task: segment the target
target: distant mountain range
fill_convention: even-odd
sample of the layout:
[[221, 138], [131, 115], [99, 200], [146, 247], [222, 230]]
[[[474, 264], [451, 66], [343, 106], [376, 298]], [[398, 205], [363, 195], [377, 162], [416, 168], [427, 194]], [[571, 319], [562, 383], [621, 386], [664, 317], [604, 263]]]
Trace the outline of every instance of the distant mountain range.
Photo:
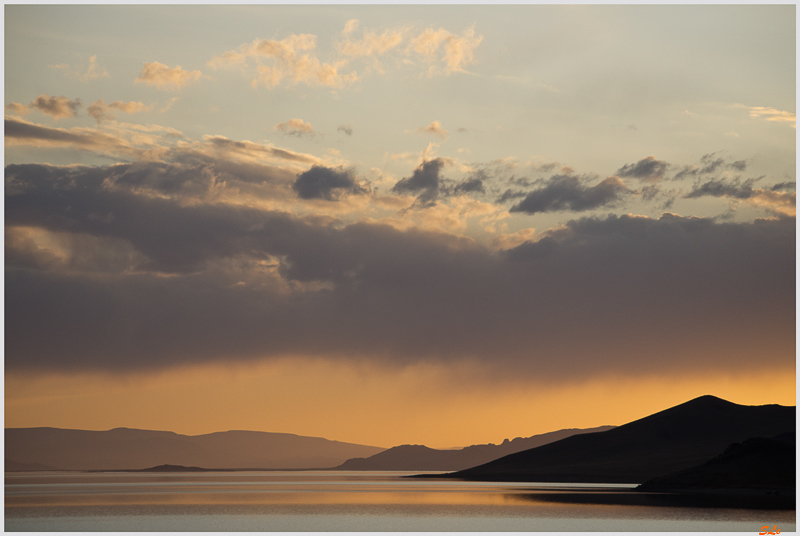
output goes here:
[[[750, 406], [739, 405], [711, 396], [703, 396], [693, 400], [607, 431], [573, 436], [535, 448], [509, 455], [479, 466], [451, 473], [445, 476], [473, 480], [502, 481], [640, 483], [701, 465], [725, 452], [730, 445], [758, 437], [769, 438], [788, 433], [794, 438], [796, 408], [778, 405]], [[795, 474], [794, 462], [783, 469]]]
[[324, 468], [336, 466], [353, 457], [369, 456], [385, 450], [379, 447], [361, 445], [291, 434], [248, 431], [231, 431], [192, 436], [177, 434], [172, 432], [119, 428], [107, 431], [93, 431], [50, 428], [6, 428], [5, 433], [6, 471], [55, 469], [66, 470], [108, 470], [143, 469], [165, 464], [221, 469], [245, 469]]
[[447, 450], [434, 449], [421, 445], [402, 445], [391, 448], [367, 458], [356, 458], [348, 460], [335, 469], [341, 470], [428, 471], [455, 471], [479, 465], [504, 456], [557, 441], [574, 435], [600, 432], [610, 430], [614, 426], [602, 426], [597, 428], [583, 429], [566, 429], [533, 436], [526, 438], [516, 438], [510, 441], [506, 439], [501, 445], [489, 444], [475, 445], [459, 449]]
[[569, 429], [493, 444], [472, 446], [453, 450], [438, 450], [419, 445], [403, 445], [387, 449], [290, 434], [243, 431], [233, 431], [191, 436], [167, 432], [119, 428], [107, 431], [70, 430], [51, 428], [10, 428], [5, 430], [5, 471], [58, 470], [127, 470], [176, 471], [211, 469], [302, 469], [454, 471], [446, 474], [417, 476], [489, 481], [646, 483], [642, 490], [686, 490], [734, 488], [761, 489], [795, 489], [796, 408], [778, 405], [742, 406], [711, 396], [704, 396], [618, 427], [607, 426], [590, 429]]

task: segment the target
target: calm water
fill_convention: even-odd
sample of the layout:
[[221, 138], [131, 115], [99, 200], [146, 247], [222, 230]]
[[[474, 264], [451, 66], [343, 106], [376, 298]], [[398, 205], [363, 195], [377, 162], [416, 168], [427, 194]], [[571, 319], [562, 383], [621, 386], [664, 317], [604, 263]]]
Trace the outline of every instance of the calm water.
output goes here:
[[405, 479], [402, 472], [338, 472], [332, 471], [194, 473], [69, 473], [65, 472], [5, 473], [5, 531], [475, 531], [609, 531], [727, 531], [758, 533], [764, 525], [778, 526], [782, 533], [795, 531], [796, 511], [708, 508], [651, 505], [661, 499], [627, 492], [633, 486], [621, 485], [514, 483], [484, 483]]

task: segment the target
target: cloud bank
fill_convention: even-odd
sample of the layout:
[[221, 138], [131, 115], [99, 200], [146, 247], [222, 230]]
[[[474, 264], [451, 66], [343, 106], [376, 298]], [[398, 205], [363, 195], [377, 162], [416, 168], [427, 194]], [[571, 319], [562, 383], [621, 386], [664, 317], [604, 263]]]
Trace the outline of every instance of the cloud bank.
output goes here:
[[[262, 359], [292, 355], [375, 360], [392, 366], [429, 360], [445, 364], [470, 359], [502, 375], [554, 381], [603, 374], [652, 374], [719, 369], [744, 371], [765, 366], [794, 365], [795, 220], [786, 216], [735, 224], [668, 214], [657, 219], [626, 215], [576, 219], [507, 251], [494, 251], [466, 237], [365, 221], [346, 224], [334, 220], [206, 201], [187, 203], [169, 192], [182, 192], [212, 180], [210, 168], [152, 163], [108, 167], [20, 165], [6, 166], [6, 370], [144, 370], [201, 362]], [[318, 200], [353, 187], [354, 178], [339, 170], [315, 168], [295, 178], [295, 191]], [[441, 161], [424, 163], [399, 189], [417, 192], [436, 188]]]

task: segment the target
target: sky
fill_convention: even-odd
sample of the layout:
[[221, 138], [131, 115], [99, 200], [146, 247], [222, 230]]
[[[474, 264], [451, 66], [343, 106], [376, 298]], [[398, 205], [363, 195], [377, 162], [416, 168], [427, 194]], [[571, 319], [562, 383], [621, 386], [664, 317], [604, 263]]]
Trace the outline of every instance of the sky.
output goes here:
[[505, 5], [361, 5], [125, 6], [5, 5], [5, 427], [45, 426], [101, 430], [122, 426], [194, 434], [239, 429], [294, 433], [378, 446], [420, 444], [443, 448], [501, 441], [561, 429], [623, 424], [707, 393], [743, 404], [795, 404], [796, 78], [795, 5]]

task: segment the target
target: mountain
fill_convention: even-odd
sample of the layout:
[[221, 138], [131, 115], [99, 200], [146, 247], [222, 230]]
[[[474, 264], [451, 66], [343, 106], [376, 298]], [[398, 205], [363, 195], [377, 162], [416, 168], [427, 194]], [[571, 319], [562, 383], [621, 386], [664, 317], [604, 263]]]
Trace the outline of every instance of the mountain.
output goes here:
[[474, 480], [509, 481], [639, 483], [701, 464], [723, 452], [730, 444], [756, 437], [771, 437], [784, 433], [795, 431], [795, 407], [775, 405], [755, 406], [740, 405], [707, 395], [604, 432], [574, 436], [542, 446], [510, 455], [476, 467], [448, 474], [452, 477]]
[[107, 431], [94, 431], [48, 428], [6, 428], [5, 433], [5, 456], [16, 464], [5, 470], [19, 470], [12, 467], [23, 467], [27, 464], [38, 464], [64, 470], [105, 470], [142, 469], [164, 464], [229, 469], [260, 468], [280, 469], [289, 468], [322, 468], [336, 466], [353, 457], [368, 456], [381, 452], [384, 448], [332, 441], [321, 438], [299, 436], [293, 434], [246, 431], [231, 431], [192, 436], [178, 434], [171, 432], [118, 428]]
[[661, 477], [649, 480], [637, 488], [641, 491], [688, 491], [702, 489], [750, 489], [788, 490], [796, 488], [796, 439], [794, 433], [787, 433], [771, 438], [755, 437], [740, 443], [733, 443], [720, 455], [700, 465]]
[[476, 445], [454, 450], [439, 450], [420, 445], [402, 445], [391, 448], [367, 458], [352, 458], [335, 469], [342, 470], [379, 470], [402, 471], [455, 471], [482, 464], [506, 455], [536, 447], [575, 435], [605, 431], [613, 428], [612, 425], [588, 429], [566, 429], [525, 438], [516, 438], [510, 441], [506, 439], [501, 445], [490, 444]]

